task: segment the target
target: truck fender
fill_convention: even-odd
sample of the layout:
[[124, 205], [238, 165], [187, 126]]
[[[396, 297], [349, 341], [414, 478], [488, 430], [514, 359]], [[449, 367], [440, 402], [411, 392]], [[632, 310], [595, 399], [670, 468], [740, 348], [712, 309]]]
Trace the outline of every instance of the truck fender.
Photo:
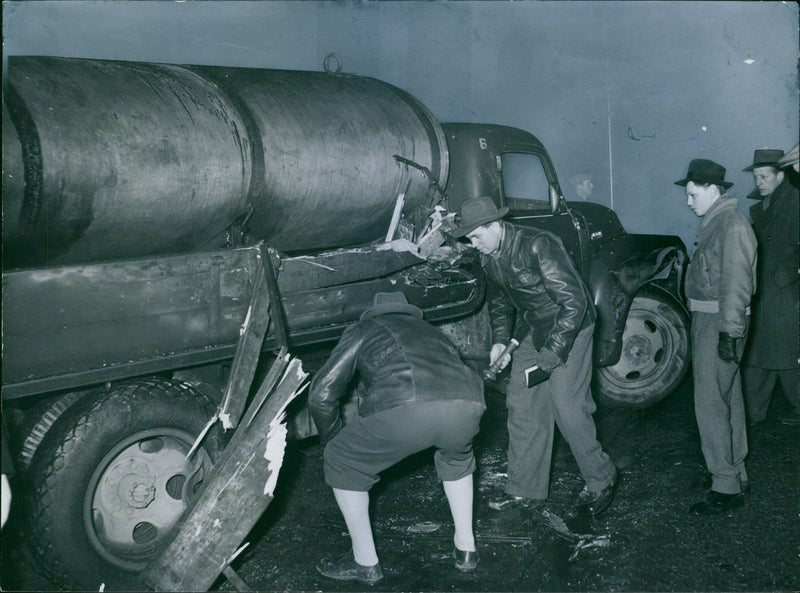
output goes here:
[[669, 293], [680, 306], [685, 308], [681, 294], [681, 287], [687, 255], [680, 238], [655, 235], [622, 235], [609, 241], [593, 254], [588, 283], [598, 315], [596, 323], [594, 350], [594, 362], [597, 367], [613, 365], [619, 360], [622, 348], [622, 337], [629, 308], [637, 292], [645, 285], [652, 284]]

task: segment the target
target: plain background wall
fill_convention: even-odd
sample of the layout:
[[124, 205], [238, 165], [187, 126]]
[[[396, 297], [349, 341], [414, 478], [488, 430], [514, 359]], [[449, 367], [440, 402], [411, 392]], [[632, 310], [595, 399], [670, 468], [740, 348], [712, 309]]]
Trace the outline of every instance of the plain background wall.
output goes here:
[[793, 2], [645, 2], [629, 1], [325, 2], [235, 1], [133, 2], [40, 1], [3, 3], [3, 56], [23, 54], [289, 69], [321, 70], [325, 56], [334, 51], [342, 58], [344, 72], [376, 77], [403, 88], [424, 102], [440, 121], [486, 122], [516, 126], [534, 133], [549, 148], [567, 198], [577, 199], [567, 181], [577, 173], [590, 173], [596, 181], [592, 200], [615, 208], [629, 232], [678, 234], [691, 247], [700, 221], [685, 204], [684, 190], [672, 183], [684, 176], [691, 158], [711, 158], [726, 167], [742, 212], [754, 203], [744, 197], [753, 189], [752, 176], [740, 170], [752, 162], [753, 149], [767, 147], [788, 149], [798, 141], [798, 6]]

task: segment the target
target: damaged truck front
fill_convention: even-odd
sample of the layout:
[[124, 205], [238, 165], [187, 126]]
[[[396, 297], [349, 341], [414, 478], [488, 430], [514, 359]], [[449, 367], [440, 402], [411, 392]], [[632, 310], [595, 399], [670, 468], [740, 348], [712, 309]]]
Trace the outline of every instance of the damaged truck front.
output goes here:
[[[483, 278], [475, 252], [462, 243], [445, 240], [435, 227], [446, 224], [464, 197], [486, 194], [511, 207], [514, 223], [539, 225], [561, 236], [591, 288], [600, 312], [596, 348], [598, 397], [612, 404], [644, 407], [666, 395], [686, 371], [688, 342], [679, 286], [685, 249], [676, 237], [626, 235], [613, 211], [601, 206], [565, 202], [546, 149], [531, 135], [509, 127], [439, 123], [423, 104], [400, 89], [373, 79], [343, 74], [11, 56], [4, 81], [3, 172], [3, 411], [10, 424], [19, 480], [25, 480], [27, 536], [45, 572], [62, 586], [91, 590], [106, 582], [138, 587], [137, 577], [200, 488], [228, 436], [215, 427], [189, 462], [185, 455], [220, 404], [259, 268], [268, 256], [276, 279], [290, 347], [313, 355], [329, 347], [371, 302], [374, 292], [400, 289], [451, 336], [466, 357], [483, 362], [488, 346]], [[297, 438], [314, 431], [301, 410], [292, 425]], [[278, 346], [272, 328], [263, 342], [264, 359]]]

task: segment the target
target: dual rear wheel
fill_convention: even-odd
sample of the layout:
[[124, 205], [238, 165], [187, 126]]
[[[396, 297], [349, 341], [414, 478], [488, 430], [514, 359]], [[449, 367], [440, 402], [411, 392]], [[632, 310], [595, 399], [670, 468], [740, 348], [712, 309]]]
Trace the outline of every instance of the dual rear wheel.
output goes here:
[[212, 431], [193, 455], [186, 458], [196, 438], [214, 413], [213, 403], [186, 383], [147, 377], [120, 384], [110, 390], [79, 398], [63, 410], [44, 435], [32, 456], [27, 474], [29, 482], [27, 497], [30, 521], [29, 539], [34, 552], [48, 576], [62, 587], [96, 591], [103, 585], [135, 590], [142, 589], [138, 577], [178, 520], [210, 472], [218, 450], [217, 438]]

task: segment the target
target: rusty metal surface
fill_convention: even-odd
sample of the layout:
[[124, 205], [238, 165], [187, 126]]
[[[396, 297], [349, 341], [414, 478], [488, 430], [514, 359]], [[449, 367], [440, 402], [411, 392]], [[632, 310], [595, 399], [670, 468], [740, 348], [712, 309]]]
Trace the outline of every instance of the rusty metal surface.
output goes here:
[[[397, 154], [429, 168], [442, 186], [446, 182], [449, 162], [445, 137], [438, 122], [425, 106], [404, 91], [378, 80], [364, 77], [313, 72], [202, 67], [192, 69], [218, 84], [236, 103], [250, 125], [255, 142], [253, 183], [251, 199], [254, 209], [250, 222], [253, 236], [285, 251], [356, 245], [385, 235], [398, 194], [405, 190], [405, 212], [410, 212], [427, 197], [428, 181], [420, 171], [399, 164], [392, 156]], [[257, 172], [263, 155], [263, 176]]]
[[[95, 261], [190, 250], [212, 241], [215, 236], [221, 247], [227, 225], [246, 211], [251, 157], [244, 123], [231, 102], [210, 83], [193, 73], [175, 66], [70, 59], [17, 57], [8, 59], [9, 94], [5, 97], [10, 113], [9, 125], [3, 125], [3, 135], [15, 128], [23, 151], [22, 170], [3, 170], [3, 193], [6, 212], [3, 221], [4, 265], [34, 266]], [[8, 176], [26, 179], [23, 188], [9, 187]]]
[[4, 95], [3, 155], [3, 255], [5, 268], [84, 263], [215, 248], [226, 244], [228, 227], [247, 218], [252, 243], [261, 239], [286, 252], [361, 244], [385, 235], [397, 195], [408, 186], [404, 205], [408, 213], [428, 197], [428, 181], [420, 171], [395, 161], [395, 153], [429, 168], [443, 186], [449, 165], [445, 136], [435, 118], [420, 102], [398, 88], [371, 78], [310, 72], [189, 66], [29, 56], [9, 58], [7, 91]]
[[[3, 397], [17, 397], [233, 358], [249, 303], [259, 258], [257, 247], [167, 257], [12, 272], [3, 275], [3, 350], [2, 367]], [[375, 292], [403, 289], [410, 301], [423, 309], [431, 322], [462, 316], [478, 308], [483, 298], [483, 279], [467, 269], [438, 271], [426, 263], [376, 248], [374, 259], [363, 249], [337, 284], [320, 276], [318, 284], [299, 282], [295, 268], [315, 267], [313, 258], [288, 258], [281, 260], [278, 284], [293, 346], [336, 339], [371, 304]], [[264, 342], [267, 349], [278, 347], [272, 329]], [[321, 255], [321, 262], [343, 261], [341, 252], [328, 257]], [[370, 264], [382, 260], [378, 274]]]
[[14, 272], [3, 275], [3, 385], [101, 369], [194, 351], [212, 351], [216, 346], [234, 344], [248, 304], [255, 261], [255, 250], [231, 250], [222, 252], [148, 260]]

